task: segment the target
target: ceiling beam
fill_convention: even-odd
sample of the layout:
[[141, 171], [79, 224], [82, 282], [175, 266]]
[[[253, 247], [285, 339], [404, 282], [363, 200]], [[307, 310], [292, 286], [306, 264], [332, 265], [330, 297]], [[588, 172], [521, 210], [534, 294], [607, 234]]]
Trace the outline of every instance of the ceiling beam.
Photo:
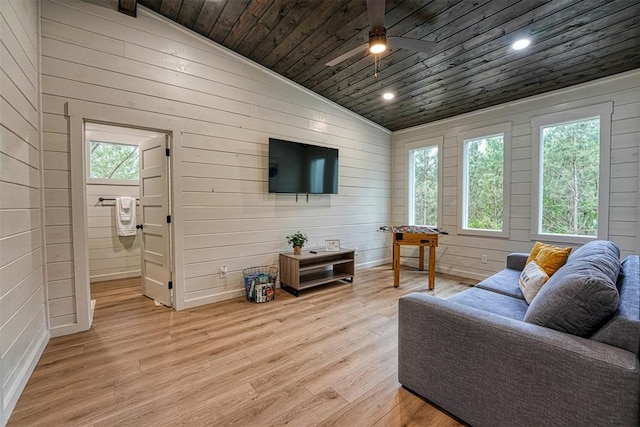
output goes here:
[[118, 0], [118, 11], [133, 17], [137, 17], [137, 0]]

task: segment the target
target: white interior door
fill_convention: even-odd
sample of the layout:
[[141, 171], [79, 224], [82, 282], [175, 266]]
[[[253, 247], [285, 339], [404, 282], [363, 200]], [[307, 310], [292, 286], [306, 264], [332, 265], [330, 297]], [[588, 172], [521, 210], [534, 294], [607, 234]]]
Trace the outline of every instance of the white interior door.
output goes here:
[[140, 203], [142, 227], [141, 232], [141, 254], [142, 290], [144, 295], [169, 307], [172, 307], [172, 291], [169, 284], [171, 282], [169, 224], [168, 157], [166, 152], [168, 135], [162, 135], [143, 142], [139, 145], [140, 179]]

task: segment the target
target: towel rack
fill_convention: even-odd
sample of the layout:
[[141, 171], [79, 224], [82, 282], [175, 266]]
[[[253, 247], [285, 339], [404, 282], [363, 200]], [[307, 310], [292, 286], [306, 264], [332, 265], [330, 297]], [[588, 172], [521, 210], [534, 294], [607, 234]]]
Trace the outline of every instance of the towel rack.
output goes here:
[[[108, 201], [114, 201], [117, 199], [115, 198], [111, 198], [99, 197], [99, 202]], [[138, 201], [141, 199], [137, 198], [136, 197], [136, 201]]]
[[[100, 202], [105, 201], [114, 201], [117, 199], [115, 198], [111, 198], [99, 197], [99, 199], [98, 199]], [[139, 201], [139, 198], [136, 198], [137, 201]]]

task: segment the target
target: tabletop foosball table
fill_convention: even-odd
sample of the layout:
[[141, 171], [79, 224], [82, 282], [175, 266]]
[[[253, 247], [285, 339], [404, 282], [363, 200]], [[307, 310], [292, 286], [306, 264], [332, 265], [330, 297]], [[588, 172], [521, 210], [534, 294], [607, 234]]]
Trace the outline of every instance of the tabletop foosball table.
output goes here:
[[439, 234], [447, 234], [437, 229], [424, 226], [389, 226], [380, 228], [381, 231], [392, 233], [393, 258], [394, 280], [394, 287], [398, 287], [400, 275], [400, 249], [402, 245], [413, 246], [419, 246], [419, 270], [424, 270], [424, 248], [429, 247], [428, 278], [428, 288], [432, 291], [435, 287], [435, 257]]

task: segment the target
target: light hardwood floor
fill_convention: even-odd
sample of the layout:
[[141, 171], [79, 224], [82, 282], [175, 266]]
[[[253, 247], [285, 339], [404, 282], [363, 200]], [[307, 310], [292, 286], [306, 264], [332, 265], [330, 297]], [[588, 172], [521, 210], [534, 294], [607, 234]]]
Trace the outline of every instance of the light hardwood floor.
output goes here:
[[298, 299], [278, 289], [275, 301], [257, 304], [238, 299], [178, 312], [154, 306], [154, 302], [140, 295], [139, 279], [131, 279], [100, 283], [92, 286], [92, 297], [97, 299], [93, 328], [89, 331], [51, 340], [12, 415], [9, 425], [188, 425], [397, 426], [401, 425], [442, 426], [460, 425], [455, 420], [401, 387], [397, 381], [397, 299], [413, 290], [445, 297], [467, 288], [464, 279], [437, 275], [435, 291], [427, 291], [427, 274], [403, 267], [400, 288], [393, 288], [392, 270], [387, 266], [357, 270], [354, 284], [329, 285], [306, 291]]

